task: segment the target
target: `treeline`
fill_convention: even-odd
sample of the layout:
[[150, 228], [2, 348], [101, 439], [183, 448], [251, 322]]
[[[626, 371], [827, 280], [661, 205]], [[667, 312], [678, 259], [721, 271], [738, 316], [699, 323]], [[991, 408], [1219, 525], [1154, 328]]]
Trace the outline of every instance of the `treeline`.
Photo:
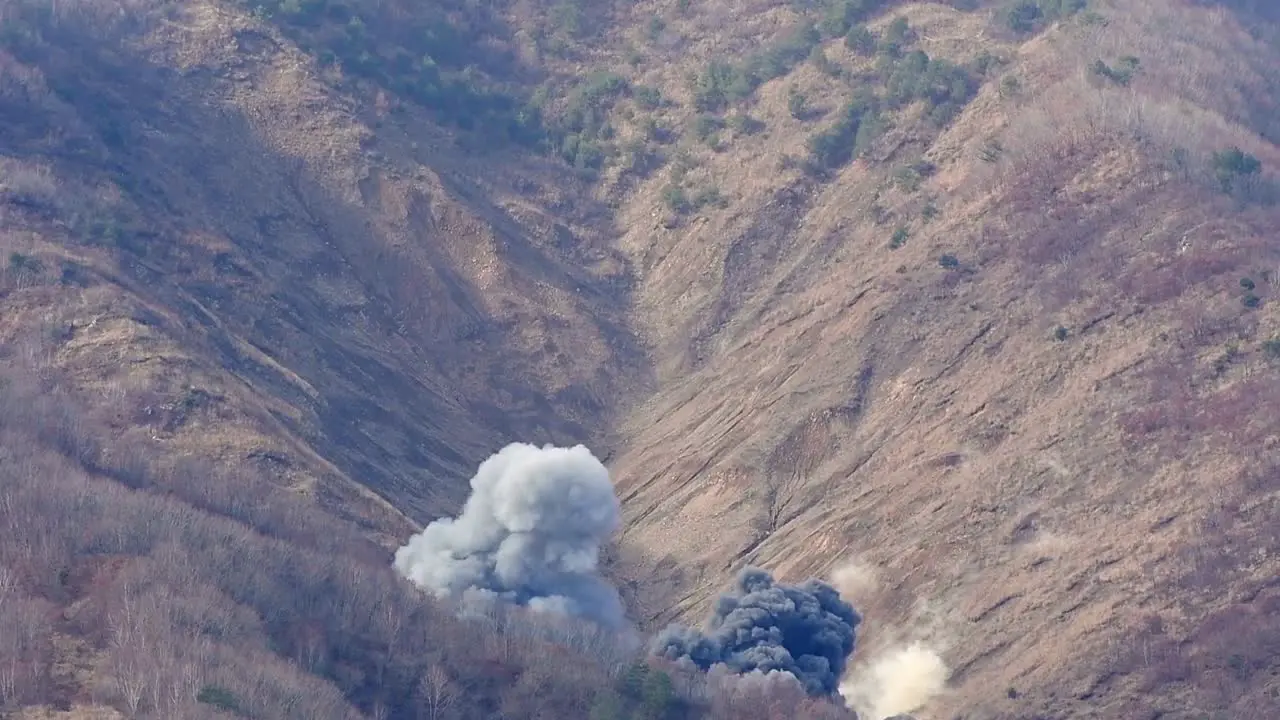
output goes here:
[[493, 139], [501, 138], [529, 146], [540, 146], [547, 136], [538, 111], [528, 104], [520, 85], [529, 73], [520, 67], [510, 46], [511, 32], [491, 6], [473, 3], [438, 2], [427, 4], [403, 0], [367, 3], [332, 0], [238, 0], [255, 14], [268, 20], [326, 66], [337, 66], [352, 76], [371, 81], [404, 99], [431, 109], [442, 122], [467, 130], [480, 130]]
[[[852, 717], [840, 707], [795, 694], [794, 686], [653, 667], [643, 662], [637, 642], [591, 625], [500, 608], [462, 615], [429, 599], [391, 571], [389, 555], [350, 526], [264, 478], [224, 472], [196, 459], [164, 464], [150, 461], [145, 448], [114, 444], [49, 368], [21, 369], [18, 354], [8, 347], [0, 386], [0, 711], [36, 704], [64, 707], [92, 701], [109, 704], [133, 718], [336, 718], [695, 718]], [[55, 672], [70, 644], [58, 639], [78, 638], [93, 659], [87, 681]]]
[[837, 168], [868, 151], [877, 138], [889, 129], [887, 115], [915, 102], [923, 103], [929, 126], [936, 130], [946, 126], [963, 108], [975, 94], [982, 78], [997, 60], [989, 56], [980, 57], [969, 66], [960, 66], [944, 59], [932, 58], [922, 50], [908, 50], [917, 36], [904, 16], [893, 20], [879, 36], [862, 26], [854, 26], [849, 32], [847, 43], [850, 48], [863, 55], [876, 55], [875, 70], [857, 86], [831, 126], [811, 136], [808, 142], [810, 168], [818, 172]]

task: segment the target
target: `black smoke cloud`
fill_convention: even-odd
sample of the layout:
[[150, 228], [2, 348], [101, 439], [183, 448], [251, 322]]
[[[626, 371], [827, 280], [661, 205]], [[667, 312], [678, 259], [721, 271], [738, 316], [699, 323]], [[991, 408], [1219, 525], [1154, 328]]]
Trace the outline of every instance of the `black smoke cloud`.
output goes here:
[[738, 673], [782, 671], [793, 674], [811, 696], [835, 694], [848, 657], [854, 649], [856, 630], [862, 619], [833, 587], [813, 578], [796, 587], [777, 583], [768, 572], [757, 568], [747, 568], [740, 574], [734, 591], [720, 597], [706, 632], [678, 625], [671, 625], [655, 639], [651, 652], [672, 661], [687, 661], [706, 671], [721, 664]]
[[607, 469], [584, 445], [568, 448], [512, 443], [482, 463], [471, 481], [472, 492], [459, 516], [433, 521], [396, 552], [394, 567], [409, 580], [440, 597], [449, 597], [467, 602], [496, 600], [591, 620], [614, 629], [625, 626], [624, 610], [614, 587], [597, 574], [600, 547], [619, 525], [620, 509]]

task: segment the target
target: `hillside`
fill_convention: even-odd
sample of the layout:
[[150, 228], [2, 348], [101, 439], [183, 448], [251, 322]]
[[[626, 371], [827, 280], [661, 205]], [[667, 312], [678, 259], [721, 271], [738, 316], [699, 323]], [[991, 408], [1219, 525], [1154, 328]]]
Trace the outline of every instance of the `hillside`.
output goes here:
[[[53, 360], [96, 390], [124, 395], [123, 405], [176, 406], [154, 428], [159, 446], [235, 459], [251, 451], [342, 497], [352, 496], [351, 479], [373, 485], [400, 510], [422, 518], [435, 498], [457, 501], [446, 486], [427, 487], [427, 478], [462, 475], [500, 437], [535, 435], [549, 439], [581, 435], [585, 419], [596, 420], [616, 370], [636, 363], [627, 338], [614, 327], [625, 294], [604, 292], [620, 277], [620, 260], [574, 230], [580, 219], [569, 213], [553, 218], [488, 186], [483, 174], [456, 159], [434, 161], [440, 141], [427, 126], [419, 136], [373, 134], [377, 112], [306, 71], [307, 58], [246, 13], [215, 5], [162, 4], [119, 21], [74, 16], [10, 32], [40, 35], [17, 41], [7, 78], [15, 111], [28, 111], [7, 161], [9, 266], [11, 319], [38, 307], [39, 316], [8, 324], [10, 337], [33, 331], [57, 342]], [[569, 254], [549, 253], [556, 242], [573, 245]], [[449, 243], [413, 244], [422, 233]], [[504, 180], [520, 186], [518, 171]]]
[[[520, 715], [545, 689], [518, 659], [496, 668], [471, 652], [393, 666], [397, 619], [422, 623], [404, 589], [391, 590], [388, 551], [432, 518], [457, 512], [477, 463], [509, 441], [587, 443], [607, 462], [623, 504], [623, 527], [608, 572], [645, 628], [698, 617], [747, 562], [794, 580], [836, 574], [865, 620], [855, 674], [885, 651], [917, 639], [942, 655], [951, 672], [948, 689], [917, 710], [920, 718], [1271, 717], [1275, 708], [1276, 492], [1280, 490], [1280, 19], [1267, 3], [1135, 0], [891, 3], [140, 0], [0, 3], [0, 346], [11, 369], [5, 447], [48, 447], [7, 477], [4, 491], [32, 487], [45, 462], [142, 516], [185, 517], [187, 503], [220, 533], [260, 533], [277, 545], [239, 538], [247, 557], [340, 557], [348, 573], [375, 573], [399, 605], [365, 635], [348, 608], [317, 619], [306, 599], [238, 595], [224, 576], [206, 580], [262, 623], [237, 629], [261, 656], [359, 650], [308, 669], [339, 709], [304, 716], [424, 712], [379, 692], [410, 694], [430, 664], [444, 665], [476, 697], [493, 698], [506, 672], [526, 678], [519, 697], [475, 703], [510, 716], [585, 712], [591, 692], [565, 690], [574, 699]], [[77, 539], [62, 574], [4, 554], [2, 566], [56, 619], [57, 704], [124, 706], [110, 688], [116, 655], [79, 607], [142, 572]], [[53, 495], [15, 494], [35, 514], [63, 517]], [[137, 551], [174, 586], [173, 560], [150, 545]], [[255, 583], [290, 572], [267, 564]]]
[[[629, 519], [623, 544], [648, 550], [641, 577], [663, 576], [646, 608], [657, 617], [703, 604], [729, 566], [749, 560], [800, 578], [848, 560], [875, 569], [876, 587], [854, 589], [857, 607], [896, 629], [883, 642], [921, 638], [939, 648], [953, 670], [952, 691], [932, 706], [937, 717], [1198, 717], [1194, 711], [1260, 718], [1274, 714], [1274, 629], [1258, 620], [1274, 610], [1277, 402], [1275, 197], [1226, 197], [1200, 160], [1235, 144], [1276, 167], [1275, 42], [1250, 39], [1247, 22], [1225, 11], [1158, 3], [1090, 4], [1107, 24], [1062, 23], [1025, 42], [1012, 41], [977, 17], [929, 5], [903, 9], [927, 52], [1009, 58], [955, 119], [937, 135], [906, 125], [861, 161], [819, 184], [798, 171], [779, 171], [781, 154], [802, 152], [801, 132], [782, 132], [706, 160], [736, 208], [673, 232], [632, 221], [623, 242], [651, 242], [654, 269], [636, 295], [657, 348], [659, 392], [626, 420], [627, 449], [615, 462]], [[1131, 79], [1119, 84], [1092, 69], [1096, 59], [1115, 67], [1125, 54], [1141, 61]], [[919, 157], [935, 168], [930, 178], [891, 174]], [[788, 123], [781, 101], [757, 110], [770, 126]], [[811, 70], [805, 91], [822, 98]]]

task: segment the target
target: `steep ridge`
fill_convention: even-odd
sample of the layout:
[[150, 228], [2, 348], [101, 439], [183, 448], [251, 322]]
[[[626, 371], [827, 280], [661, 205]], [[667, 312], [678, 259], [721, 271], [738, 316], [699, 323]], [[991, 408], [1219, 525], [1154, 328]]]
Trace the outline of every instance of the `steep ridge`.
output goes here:
[[[826, 183], [781, 167], [785, 136], [709, 161], [740, 208], [677, 231], [634, 225], [626, 237], [638, 257], [661, 256], [637, 293], [659, 352], [659, 391], [626, 421], [628, 445], [615, 464], [629, 520], [623, 543], [649, 551], [636, 577], [659, 577], [639, 604], [654, 620], [704, 607], [728, 569], [748, 560], [800, 578], [854, 561], [874, 568], [880, 584], [856, 597], [869, 616], [899, 629], [895, 641], [923, 636], [953, 667], [952, 692], [932, 705], [930, 717], [1132, 717], [1231, 707], [1243, 717], [1265, 717], [1267, 660], [1234, 673], [1250, 652], [1184, 641], [1207, 616], [1257, 593], [1276, 573], [1270, 532], [1276, 492], [1277, 317], [1273, 303], [1278, 253], [1273, 188], [1225, 196], [1208, 158], [1236, 145], [1274, 168], [1280, 159], [1274, 109], [1277, 46], [1253, 17], [1177, 3], [1093, 3], [1089, 16], [1057, 24], [1029, 43], [1013, 44], [983, 18], [929, 4], [901, 8], [927, 52], [1004, 53], [1003, 80], [988, 83], [936, 140], [907, 130], [886, 138], [881, 163], [859, 161]], [[1133, 659], [1131, 632], [1157, 618], [1167, 659]], [[921, 156], [937, 170], [912, 189], [876, 166], [909, 163]], [[1117, 83], [1095, 64], [1136, 55], [1139, 71]], [[1264, 658], [1274, 636], [1262, 629], [1245, 644]], [[1214, 597], [1200, 594], [1207, 565], [1224, 584]], [[770, 127], [785, 110], [763, 105]], [[1165, 661], [1195, 670], [1154, 671]]]
[[[361, 482], [419, 521], [460, 501], [458, 483], [493, 446], [515, 438], [554, 440], [584, 437], [605, 413], [615, 380], [635, 364], [636, 352], [625, 330], [626, 266], [599, 239], [590, 205], [555, 187], [555, 172], [511, 160], [499, 176], [437, 151], [441, 134], [411, 109], [388, 119], [330, 87], [311, 60], [261, 21], [218, 4], [190, 3], [140, 12], [105, 31], [90, 10], [45, 22], [39, 39], [16, 44], [8, 71], [14, 113], [28, 132], [9, 152], [7, 245], [39, 272], [10, 271], [9, 318], [39, 308], [42, 351], [122, 407], [181, 406], [152, 435], [148, 452], [199, 450], [238, 461], [269, 448], [272, 461], [348, 496]], [[555, 218], [539, 207], [537, 194], [566, 208]], [[11, 322], [10, 335], [31, 328]]]
[[[115, 464], [202, 456], [267, 473], [392, 547], [425, 520], [457, 510], [476, 463], [509, 440], [589, 442], [612, 470], [626, 517], [614, 568], [634, 615], [647, 626], [696, 617], [747, 561], [793, 580], [851, 566], [877, 578], [847, 588], [866, 621], [855, 665], [907, 639], [936, 647], [952, 670], [950, 689], [921, 709], [921, 717], [1147, 717], [1197, 711], [1270, 718], [1275, 562], [1277, 348], [1275, 210], [1277, 44], [1267, 5], [1103, 0], [1012, 27], [1009, 3], [708, 3], [425, 5], [370, 3], [360, 23], [343, 2], [136, 2], [124, 15], [91, 3], [60, 3], [53, 17], [7, 2], [0, 112], [17, 119], [4, 134], [1, 329], [9, 360], [70, 377], [94, 424], [109, 426]], [[425, 59], [394, 44], [436, 13], [474, 14], [480, 59], [455, 50], [439, 24]]]

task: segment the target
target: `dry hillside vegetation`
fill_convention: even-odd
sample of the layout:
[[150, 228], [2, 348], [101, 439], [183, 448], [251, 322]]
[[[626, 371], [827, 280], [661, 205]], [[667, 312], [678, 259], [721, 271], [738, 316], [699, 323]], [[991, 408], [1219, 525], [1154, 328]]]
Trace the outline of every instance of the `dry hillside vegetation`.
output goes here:
[[[729, 568], [749, 560], [801, 577], [853, 557], [879, 568], [880, 586], [858, 598], [870, 617], [937, 644], [953, 669], [952, 690], [930, 706], [934, 717], [1201, 717], [1196, 712], [1263, 718], [1275, 712], [1274, 629], [1257, 622], [1275, 603], [1274, 508], [1277, 473], [1277, 249], [1273, 175], [1235, 179], [1225, 149], [1233, 146], [1275, 169], [1275, 38], [1249, 35], [1257, 26], [1221, 7], [1197, 8], [1181, 3], [1095, 3], [1090, 12], [1023, 42], [979, 18], [931, 4], [901, 8], [925, 47], [963, 63], [986, 51], [1006, 60], [953, 122], [935, 136], [900, 114], [872, 154], [821, 182], [779, 160], [802, 149], [793, 129], [702, 154], [731, 204], [676, 229], [647, 221], [639, 199], [622, 236], [641, 273], [636, 314], [656, 348], [659, 391], [625, 419], [626, 449], [614, 463], [630, 518], [623, 545], [649, 551], [641, 578], [660, 577], [640, 606], [660, 618], [704, 604]], [[770, 124], [791, 122], [780, 87], [750, 109]], [[935, 170], [920, 180], [900, 169], [924, 159]], [[1159, 627], [1159, 651], [1148, 651], [1150, 627]], [[814, 104], [835, 105], [813, 89]]]
[[[485, 184], [485, 174], [455, 158], [426, 165], [442, 141], [431, 133], [375, 135], [379, 111], [331, 88], [312, 61], [247, 13], [216, 4], [158, 3], [121, 19], [91, 16], [93, 4], [63, 4], [64, 18], [10, 20], [10, 51], [5, 60], [6, 101], [20, 122], [6, 141], [6, 338], [40, 333], [53, 362], [127, 414], [148, 413], [151, 453], [199, 451], [234, 464], [254, 456], [319, 494], [342, 498], [334, 507], [358, 507], [363, 482], [420, 520], [438, 502], [458, 501], [457, 488], [434, 478], [466, 476], [475, 458], [504, 437], [570, 438], [604, 415], [614, 373], [635, 363], [629, 340], [616, 326], [626, 287], [621, 259], [575, 229], [593, 207], [560, 190], [545, 200], [567, 210], [556, 218]], [[529, 185], [514, 168], [496, 182]]]
[[[11, 641], [0, 661], [0, 702], [108, 706], [127, 715], [200, 717], [220, 709], [255, 717], [578, 716], [595, 713], [790, 713], [784, 698], [773, 704], [630, 667], [615, 646], [571, 628], [498, 631], [458, 624], [391, 577], [386, 552], [425, 520], [456, 510], [476, 462], [507, 441], [589, 441], [613, 469], [627, 519], [613, 568], [642, 624], [698, 616], [741, 564], [752, 561], [795, 579], [858, 561], [878, 578], [850, 590], [867, 619], [859, 663], [906, 637], [938, 649], [952, 670], [949, 690], [919, 710], [922, 718], [1273, 717], [1277, 701], [1276, 491], [1280, 489], [1280, 370], [1277, 29], [1269, 6], [1172, 0], [904, 3], [857, 2], [419, 3], [408, 0], [144, 0], [119, 4], [0, 0], [0, 264], [0, 339], [9, 368], [4, 421], [0, 585]], [[573, 646], [560, 674], [545, 672], [546, 638]]]
[[261, 718], [307, 720], [374, 718], [450, 719], [575, 717], [676, 719], [721, 718], [849, 720], [848, 710], [795, 689], [763, 688], [655, 662], [640, 663], [633, 643], [591, 624], [501, 608], [460, 618], [456, 608], [435, 603], [390, 570], [390, 556], [357, 530], [294, 494], [240, 469], [232, 475], [193, 458], [171, 465], [114, 459], [108, 447], [109, 428], [84, 423], [87, 412], [59, 389], [69, 382], [56, 368], [11, 358], [0, 378], [0, 502], [5, 542], [0, 545], [0, 712], [6, 718]]

